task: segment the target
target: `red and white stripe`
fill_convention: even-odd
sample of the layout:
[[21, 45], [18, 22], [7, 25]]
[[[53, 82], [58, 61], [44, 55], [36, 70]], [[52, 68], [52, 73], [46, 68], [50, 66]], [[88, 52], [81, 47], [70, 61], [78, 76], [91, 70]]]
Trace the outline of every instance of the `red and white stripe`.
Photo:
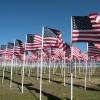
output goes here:
[[78, 59], [80, 55], [80, 49], [76, 47], [72, 47], [72, 54], [74, 57]]
[[80, 30], [73, 30], [72, 35], [72, 41], [75, 42], [92, 42], [96, 43], [100, 42], [100, 23], [98, 23], [96, 22], [96, 18], [98, 14], [96, 13], [91, 13], [89, 16], [92, 26], [92, 29]]

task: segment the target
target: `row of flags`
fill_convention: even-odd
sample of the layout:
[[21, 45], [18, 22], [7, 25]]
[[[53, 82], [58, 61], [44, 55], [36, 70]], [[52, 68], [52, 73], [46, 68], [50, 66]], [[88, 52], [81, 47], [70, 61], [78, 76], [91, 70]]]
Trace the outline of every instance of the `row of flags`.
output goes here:
[[[81, 60], [85, 61], [90, 59], [88, 58], [92, 58], [96, 59], [96, 57], [99, 58], [100, 52], [100, 17], [97, 13], [93, 13], [86, 16], [72, 16], [72, 27], [72, 43], [77, 42], [87, 42], [88, 44], [88, 51], [85, 53], [81, 52], [80, 48], [72, 47], [68, 44], [63, 42], [62, 35], [60, 30], [46, 27], [44, 27], [44, 33], [43, 38], [41, 35], [35, 34], [27, 34], [26, 42], [24, 44], [21, 40], [17, 39], [13, 42], [15, 43], [8, 42], [8, 44], [6, 45], [1, 45], [0, 50], [0, 55], [5, 54], [10, 55], [10, 56], [14, 54], [15, 55], [18, 57], [23, 56], [24, 52], [27, 56], [29, 51], [30, 53], [31, 51], [32, 58], [37, 58], [36, 56], [38, 51], [39, 52], [41, 51], [39, 50], [43, 49], [45, 57], [45, 59], [48, 58], [52, 57], [58, 59], [64, 59], [64, 54], [68, 62], [69, 60], [70, 62], [72, 56], [74, 60]], [[43, 43], [43, 48], [42, 46], [42, 41]], [[38, 54], [39, 58], [40, 57], [40, 55]], [[73, 48], [72, 50], [71, 52], [71, 48]]]
[[[31, 61], [32, 59], [34, 60], [38, 60], [38, 57], [39, 59], [41, 55], [40, 53], [42, 48], [44, 52], [43, 55], [44, 60], [52, 59], [52, 60], [54, 59], [59, 60], [63, 60], [65, 55], [66, 61], [70, 61], [71, 53], [71, 48], [69, 44], [65, 43], [63, 43], [62, 35], [60, 31], [59, 30], [50, 28], [44, 27], [44, 31], [43, 44], [43, 48], [41, 47], [42, 43], [42, 36], [41, 36], [37, 34], [27, 34], [26, 42], [24, 44], [21, 40], [17, 39], [13, 42], [15, 43], [8, 42], [8, 44], [6, 45], [1, 45], [0, 51], [0, 55], [4, 55], [9, 56], [10, 60], [11, 60], [13, 54], [17, 57], [21, 59], [24, 57], [22, 57], [25, 52], [26, 57], [28, 54], [28, 52], [31, 52]], [[78, 60], [80, 57], [81, 52], [78, 48], [74, 47], [73, 48], [73, 58]], [[30, 57], [29, 58], [30, 60]]]

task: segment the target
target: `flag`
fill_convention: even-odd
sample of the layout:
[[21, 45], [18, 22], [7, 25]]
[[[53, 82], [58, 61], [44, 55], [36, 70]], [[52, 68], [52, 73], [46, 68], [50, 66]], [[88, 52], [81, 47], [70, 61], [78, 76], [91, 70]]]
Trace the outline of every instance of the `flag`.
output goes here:
[[95, 47], [99, 49], [100, 49], [100, 43], [95, 43]]
[[46, 27], [44, 27], [44, 45], [49, 46], [53, 47], [51, 46], [56, 47], [62, 48], [63, 47], [63, 43], [61, 33], [59, 30]]
[[69, 58], [71, 54], [71, 49], [69, 44], [65, 43], [63, 45], [63, 51], [65, 51], [65, 56]]
[[34, 49], [41, 48], [42, 38], [41, 36], [34, 34], [27, 34], [27, 43], [25, 43], [25, 49], [29, 51], [36, 50]]
[[1, 45], [0, 48], [1, 50], [5, 50], [7, 46], [8, 45]]
[[100, 54], [100, 49], [98, 49], [95, 45], [95, 43], [88, 43], [88, 56], [95, 56], [96, 54]]
[[41, 44], [42, 42], [42, 37], [39, 35], [35, 34], [31, 35], [33, 36], [33, 43]]
[[96, 22], [96, 19], [97, 13], [93, 13], [88, 16], [72, 16], [72, 42], [95, 42], [93, 43], [97, 42], [100, 42], [100, 24]]
[[79, 59], [80, 55], [80, 49], [76, 47], [71, 47], [73, 48], [73, 52], [72, 50], [73, 54], [72, 52], [74, 58], [77, 59]]
[[27, 43], [33, 43], [33, 35], [31, 34], [27, 34]]
[[8, 42], [7, 48], [9, 49], [13, 49], [14, 47], [14, 43]]
[[15, 55], [20, 55], [24, 53], [24, 51], [23, 42], [21, 40], [17, 39], [16, 38], [15, 45]]
[[64, 51], [68, 49], [70, 49], [70, 45], [65, 42], [63, 45], [63, 49]]
[[55, 37], [56, 38], [59, 33], [60, 35], [60, 31], [58, 30], [46, 27], [44, 27], [44, 37]]
[[16, 39], [15, 44], [15, 46], [22, 47], [23, 46], [23, 42], [20, 40]]
[[100, 24], [100, 15], [97, 15], [96, 18], [96, 22]]
[[86, 62], [88, 60], [88, 56], [87, 53], [80, 53], [80, 59]]
[[14, 53], [14, 43], [8, 42], [7, 47], [7, 49], [4, 53], [8, 55], [13, 55]]
[[0, 56], [3, 55], [6, 49], [7, 45], [1, 45], [0, 48]]

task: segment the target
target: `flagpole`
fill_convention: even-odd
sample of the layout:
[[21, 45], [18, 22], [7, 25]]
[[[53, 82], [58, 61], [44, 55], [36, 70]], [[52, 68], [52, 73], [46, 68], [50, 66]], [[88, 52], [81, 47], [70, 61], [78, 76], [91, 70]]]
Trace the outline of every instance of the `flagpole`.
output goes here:
[[41, 60], [40, 73], [40, 100], [42, 100], [42, 74], [43, 62], [43, 44], [44, 32], [44, 27], [42, 27], [42, 39], [41, 52]]
[[[23, 60], [22, 69], [22, 74], [21, 72], [22, 76], [22, 91], [21, 89], [22, 93], [23, 93], [24, 88], [23, 90], [24, 78], [24, 70], [25, 64], [26, 54], [24, 50]], [[27, 34], [26, 37], [25, 46], [25, 50], [26, 50], [26, 46], [27, 38]]]
[[77, 71], [76, 66], [76, 57], [75, 59], [75, 63], [74, 61], [75, 67], [75, 80], [76, 78], [76, 69]]
[[50, 69], [51, 65], [51, 58], [50, 60], [51, 56], [51, 47], [49, 50], [49, 82], [50, 84], [50, 80], [51, 74], [50, 76], [51, 71], [51, 67]]
[[92, 57], [91, 59], [91, 75], [92, 77], [93, 68], [92, 61]]
[[87, 45], [87, 58], [86, 62], [85, 75], [85, 85], [84, 89], [86, 90], [87, 82], [87, 64], [88, 60], [87, 62], [88, 58], [88, 42]]
[[[6, 58], [6, 54], [4, 55], [4, 59], [3, 66], [4, 66], [3, 71], [2, 83], [3, 85], [5, 75], [5, 71], [6, 63], [5, 65]], [[5, 53], [7, 51], [7, 46], [6, 44], [6, 48]]]
[[66, 76], [65, 75], [66, 74], [65, 71], [65, 59], [66, 61], [65, 56], [65, 52], [64, 50], [64, 87], [65, 85], [65, 80]]
[[[71, 100], [73, 100], [73, 79], [72, 66], [73, 54], [73, 50], [72, 43], [71, 44], [71, 59], [70, 57], [71, 65]], [[72, 41], [72, 15], [71, 17], [71, 43]]]
[[39, 64], [40, 66], [39, 61], [39, 50], [37, 53], [37, 81], [39, 77]]
[[12, 86], [12, 74], [14, 62], [14, 57], [15, 45], [15, 41], [14, 39], [14, 44], [13, 51], [13, 55], [12, 60], [11, 69], [10, 82], [10, 89]]
[[80, 62], [80, 58], [78, 63], [79, 71], [79, 75], [81, 70]]

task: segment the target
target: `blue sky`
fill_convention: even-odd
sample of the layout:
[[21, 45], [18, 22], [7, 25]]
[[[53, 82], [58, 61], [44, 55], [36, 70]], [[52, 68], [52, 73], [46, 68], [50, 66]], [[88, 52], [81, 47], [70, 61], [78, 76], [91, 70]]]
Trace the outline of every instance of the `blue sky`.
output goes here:
[[[71, 16], [78, 15], [83, 15], [83, 16], [87, 15], [92, 12], [96, 12], [100, 13], [100, 1], [98, 0], [0, 0], [0, 44], [5, 44], [8, 42], [13, 42], [16, 38], [18, 39], [22, 39], [20, 40], [25, 41], [25, 34], [31, 33], [36, 34], [41, 34], [42, 28], [42, 26], [47, 26], [52, 28], [56, 28], [60, 30], [62, 32], [63, 40], [69, 43], [71, 42], [71, 35], [70, 37], [71, 31], [71, 26], [70, 24], [71, 20]], [[82, 50], [86, 50], [86, 45], [83, 43], [75, 43], [74, 45], [78, 47]]]

